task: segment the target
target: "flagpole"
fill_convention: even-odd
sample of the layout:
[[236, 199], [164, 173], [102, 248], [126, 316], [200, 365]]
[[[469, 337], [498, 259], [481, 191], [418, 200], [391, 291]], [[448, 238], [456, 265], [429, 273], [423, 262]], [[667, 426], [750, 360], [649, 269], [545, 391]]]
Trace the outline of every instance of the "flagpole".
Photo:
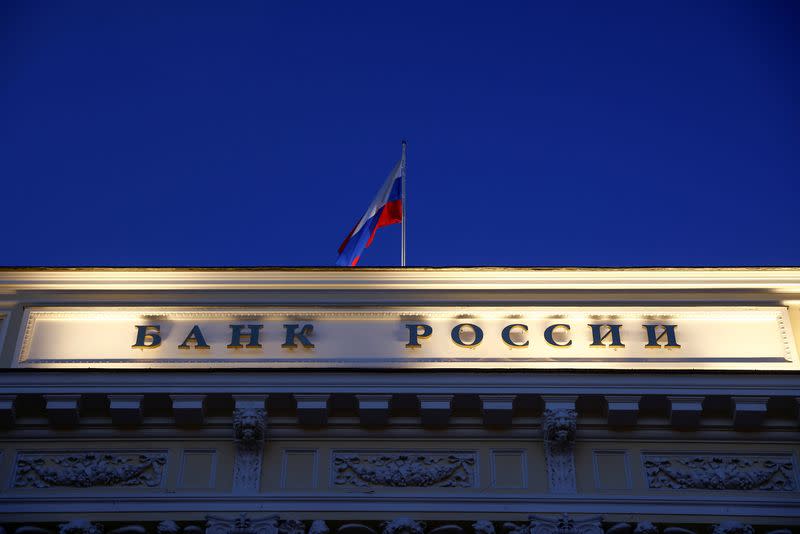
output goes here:
[[401, 170], [402, 205], [401, 238], [401, 267], [406, 267], [406, 158], [407, 144], [404, 139], [402, 143]]

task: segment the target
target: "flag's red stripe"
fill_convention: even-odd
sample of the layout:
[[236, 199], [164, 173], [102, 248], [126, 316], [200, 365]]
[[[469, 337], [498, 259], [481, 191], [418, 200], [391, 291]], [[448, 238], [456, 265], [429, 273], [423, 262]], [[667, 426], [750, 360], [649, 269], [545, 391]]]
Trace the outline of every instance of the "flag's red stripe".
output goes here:
[[395, 200], [387, 203], [382, 209], [377, 223], [374, 228], [366, 245], [365, 248], [370, 246], [374, 238], [377, 229], [386, 226], [402, 222], [402, 200]]

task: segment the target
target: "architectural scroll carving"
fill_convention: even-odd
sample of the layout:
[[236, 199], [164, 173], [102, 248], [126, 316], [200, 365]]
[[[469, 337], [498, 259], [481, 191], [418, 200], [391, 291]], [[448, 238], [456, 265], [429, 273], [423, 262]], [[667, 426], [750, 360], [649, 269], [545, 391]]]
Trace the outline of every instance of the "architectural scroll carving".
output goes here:
[[75, 452], [66, 454], [62, 453], [20, 454], [17, 459], [14, 483], [14, 487], [22, 488], [67, 487], [90, 487], [95, 486], [118, 487], [157, 487], [162, 484], [167, 453], [113, 453]]
[[177, 534], [180, 532], [180, 528], [175, 521], [169, 520], [165, 520], [160, 522], [157, 526], [156, 531], [157, 534]]
[[102, 525], [93, 523], [89, 521], [81, 519], [76, 519], [63, 524], [59, 525], [59, 534], [103, 534], [103, 529]]
[[270, 516], [258, 518], [250, 518], [247, 513], [243, 513], [239, 516], [234, 518], [217, 516], [210, 515], [206, 516], [206, 534], [279, 534], [278, 516]]
[[534, 515], [530, 517], [530, 523], [523, 525], [519, 525], [512, 523], [504, 523], [504, 531], [508, 534], [603, 534], [603, 530], [600, 516], [582, 519], [573, 519], [566, 513], [556, 519], [546, 518]]
[[288, 519], [290, 520], [282, 521], [279, 525], [279, 534], [305, 534], [306, 531], [304, 523], [302, 521], [294, 519]]
[[712, 534], [754, 534], [754, 528], [750, 525], [734, 521], [728, 521], [714, 526], [712, 530]]
[[261, 468], [263, 456], [263, 442], [266, 432], [266, 411], [262, 408], [236, 408], [233, 414], [233, 428], [237, 449], [234, 466], [234, 477], [233, 486], [236, 491], [258, 491], [261, 473]]
[[644, 455], [643, 460], [649, 488], [724, 490], [754, 490], [777, 491], [794, 491], [796, 487], [793, 462], [790, 456], [777, 457], [708, 455], [710, 456], [686, 455], [676, 455], [666, 456]]
[[552, 492], [565, 493], [574, 493], [576, 489], [576, 479], [573, 450], [576, 430], [576, 422], [577, 418], [575, 409], [563, 409], [551, 410], [544, 411], [543, 424], [543, 432], [548, 471], [549, 488]]
[[393, 520], [385, 522], [381, 525], [381, 534], [424, 534], [426, 526], [425, 522], [418, 522], [408, 518], [397, 518]]
[[440, 453], [432, 452], [398, 453], [381, 452], [379, 453], [335, 453], [333, 463], [335, 486], [363, 487], [374, 486], [397, 487], [473, 487], [475, 483], [475, 453]]

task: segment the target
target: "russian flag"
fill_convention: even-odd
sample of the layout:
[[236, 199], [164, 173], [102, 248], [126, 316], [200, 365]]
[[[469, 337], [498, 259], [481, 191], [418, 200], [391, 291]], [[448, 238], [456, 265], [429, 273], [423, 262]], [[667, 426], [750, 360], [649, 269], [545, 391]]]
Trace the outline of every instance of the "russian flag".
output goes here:
[[338, 249], [339, 255], [336, 262], [336, 266], [356, 266], [365, 248], [369, 247], [372, 242], [378, 228], [402, 222], [402, 202], [403, 198], [402, 189], [403, 160], [401, 159], [395, 166], [387, 179], [364, 214], [351, 231]]

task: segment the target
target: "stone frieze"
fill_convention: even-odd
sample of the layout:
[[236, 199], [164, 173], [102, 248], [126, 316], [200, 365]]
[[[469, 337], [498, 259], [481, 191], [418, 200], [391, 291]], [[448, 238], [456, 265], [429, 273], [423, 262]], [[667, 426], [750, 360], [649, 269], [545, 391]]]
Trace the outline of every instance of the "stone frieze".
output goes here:
[[649, 488], [721, 490], [795, 491], [797, 487], [793, 462], [790, 456], [746, 456], [724, 455], [643, 455], [644, 466]]
[[77, 451], [52, 453], [47, 452], [35, 453], [22, 453], [17, 456], [13, 487], [20, 488], [74, 487], [81, 488], [97, 486], [112, 487], [160, 487], [163, 481], [167, 456], [163, 451], [117, 452], [92, 452]]
[[462, 488], [475, 487], [475, 470], [476, 456], [474, 452], [351, 452], [336, 451], [333, 456], [334, 486], [341, 487], [441, 487]]

